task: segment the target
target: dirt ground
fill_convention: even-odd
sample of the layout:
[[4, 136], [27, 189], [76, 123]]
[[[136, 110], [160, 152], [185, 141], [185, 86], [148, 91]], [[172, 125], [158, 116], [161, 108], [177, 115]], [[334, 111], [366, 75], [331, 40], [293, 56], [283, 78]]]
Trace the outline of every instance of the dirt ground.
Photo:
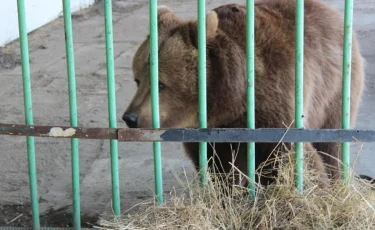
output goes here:
[[[89, 9], [75, 14], [73, 20], [79, 122], [79, 126], [96, 127], [108, 127], [106, 80], [104, 22], [102, 3], [100, 2]], [[34, 123], [38, 125], [69, 125], [69, 108], [63, 24], [62, 17], [29, 34], [29, 42], [34, 114]], [[71, 183], [70, 144], [68, 139], [54, 139], [36, 138], [36, 149], [41, 218], [43, 226], [58, 226], [65, 227], [71, 224]], [[131, 59], [138, 45], [148, 33], [148, 0], [114, 0], [113, 15], [118, 127], [126, 127], [121, 118], [122, 114], [135, 92], [135, 85], [132, 80]], [[0, 136], [1, 157], [0, 164], [0, 226], [31, 226], [26, 144], [24, 137]], [[93, 223], [98, 215], [111, 212], [111, 181], [110, 172], [109, 141], [93, 140], [80, 140], [81, 196], [82, 223]], [[121, 189], [122, 211], [127, 210], [137, 203], [152, 199], [154, 186], [153, 175], [153, 156], [151, 143], [119, 143], [119, 161]], [[358, 35], [362, 51], [367, 63], [366, 71], [367, 77], [366, 89], [356, 128], [365, 129], [375, 129], [373, 117], [375, 107], [375, 0], [355, 0], [354, 28]], [[22, 80], [18, 41], [0, 49], [0, 123], [24, 123]], [[185, 171], [189, 178], [194, 171], [192, 165], [183, 153], [181, 144], [167, 143], [162, 144], [164, 189], [167, 194], [177, 185], [176, 175], [183, 176]], [[373, 168], [375, 144], [367, 143], [362, 146], [356, 144], [352, 145], [352, 162], [356, 163], [355, 168], [358, 172], [374, 177], [375, 172]], [[188, 0], [161, 0], [158, 5], [166, 5], [172, 8], [182, 17], [196, 17], [196, 1]], [[234, 1], [212, 0], [207, 2], [207, 10], [222, 4], [232, 2], [244, 3], [246, 1]], [[325, 2], [343, 12], [344, 0], [325, 0]], [[359, 151], [362, 147], [358, 160], [356, 155]]]

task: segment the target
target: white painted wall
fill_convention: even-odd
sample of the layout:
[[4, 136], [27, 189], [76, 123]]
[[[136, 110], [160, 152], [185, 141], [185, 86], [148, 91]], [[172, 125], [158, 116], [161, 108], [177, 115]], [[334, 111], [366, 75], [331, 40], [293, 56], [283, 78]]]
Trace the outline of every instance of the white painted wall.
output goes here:
[[[55, 19], [62, 14], [62, 0], [25, 0], [26, 13], [27, 23], [26, 21], [28, 33], [46, 24]], [[18, 38], [19, 36], [18, 27], [17, 0], [1, 0], [0, 15], [0, 47]], [[71, 6], [72, 12], [89, 7], [91, 5], [96, 1], [94, 0], [71, 0]]]

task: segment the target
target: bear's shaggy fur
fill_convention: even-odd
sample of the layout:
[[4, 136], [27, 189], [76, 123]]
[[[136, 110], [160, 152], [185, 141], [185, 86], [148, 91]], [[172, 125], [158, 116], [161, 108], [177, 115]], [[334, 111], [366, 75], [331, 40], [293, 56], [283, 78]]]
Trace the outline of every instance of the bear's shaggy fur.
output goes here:
[[[259, 0], [255, 7], [255, 60], [256, 128], [283, 128], [293, 124], [295, 103], [295, 0]], [[246, 127], [246, 7], [235, 4], [227, 4], [214, 9], [207, 13], [207, 82], [208, 128], [227, 127]], [[343, 43], [343, 18], [339, 13], [316, 1], [305, 0], [304, 47], [304, 128], [336, 129], [341, 127], [341, 102]], [[158, 9], [159, 41], [160, 119], [162, 128], [198, 128], [198, 77], [197, 20], [182, 21], [168, 8], [162, 7]], [[133, 70], [138, 89], [123, 118], [131, 128], [151, 128], [149, 36], [139, 47], [133, 59]], [[340, 158], [339, 143], [306, 143], [304, 148], [330, 154], [331, 158], [323, 154], [315, 154], [312, 167], [334, 179], [339, 178], [340, 169], [339, 164], [334, 158]], [[364, 65], [355, 36], [352, 45], [351, 118], [351, 126], [354, 125], [364, 83]], [[246, 144], [215, 143], [215, 151], [220, 160], [221, 171], [227, 172], [231, 169], [232, 149], [239, 151], [234, 164], [237, 168], [246, 174]], [[257, 167], [268, 158], [277, 145], [272, 143], [256, 143], [256, 163]], [[187, 154], [198, 169], [199, 163], [198, 143], [184, 143]], [[261, 177], [261, 184], [268, 184], [273, 179]], [[209, 147], [208, 156], [212, 158], [213, 150]]]

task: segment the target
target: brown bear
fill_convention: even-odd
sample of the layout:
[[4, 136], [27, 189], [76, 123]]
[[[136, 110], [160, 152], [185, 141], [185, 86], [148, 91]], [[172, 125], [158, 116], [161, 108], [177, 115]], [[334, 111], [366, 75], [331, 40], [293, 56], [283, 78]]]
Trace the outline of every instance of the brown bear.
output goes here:
[[[255, 108], [256, 128], [284, 128], [294, 122], [295, 92], [295, 0], [261, 0], [255, 3]], [[246, 120], [246, 7], [235, 4], [227, 4], [214, 9], [206, 14], [207, 58], [207, 108], [209, 128], [246, 128]], [[341, 127], [341, 105], [343, 42], [343, 16], [321, 3], [310, 0], [305, 0], [304, 47], [304, 127], [315, 129], [335, 129]], [[198, 128], [198, 75], [197, 20], [184, 21], [176, 16], [170, 8], [160, 7], [158, 11], [159, 45], [159, 78], [160, 120], [162, 128]], [[130, 128], [151, 128], [151, 117], [149, 35], [136, 51], [133, 61], [133, 73], [138, 89], [130, 105], [124, 114], [123, 119]], [[308, 150], [316, 149], [319, 153], [314, 155], [313, 167], [328, 177], [339, 179], [340, 165], [336, 159], [340, 157], [340, 145], [336, 143], [306, 143], [304, 147]], [[232, 162], [242, 173], [247, 173], [246, 157], [246, 143], [214, 143], [215, 152], [221, 162], [211, 162], [222, 166], [218, 171], [226, 173], [230, 171]], [[351, 126], [354, 125], [364, 83], [364, 66], [356, 38], [353, 36], [352, 49], [351, 112]], [[256, 167], [266, 160], [278, 143], [256, 143]], [[184, 143], [185, 151], [198, 169], [199, 163], [199, 143]], [[265, 184], [272, 182], [272, 178], [264, 176], [258, 182]], [[233, 149], [238, 151], [234, 161], [231, 153]], [[209, 147], [208, 158], [213, 156], [213, 149]]]

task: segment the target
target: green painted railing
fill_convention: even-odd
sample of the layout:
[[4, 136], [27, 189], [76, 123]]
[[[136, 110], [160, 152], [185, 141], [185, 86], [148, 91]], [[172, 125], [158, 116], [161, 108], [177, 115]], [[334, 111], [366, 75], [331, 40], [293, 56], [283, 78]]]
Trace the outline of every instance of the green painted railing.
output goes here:
[[[24, 0], [17, 0], [18, 17], [19, 25], [20, 47], [21, 51], [22, 71], [23, 87], [24, 101], [25, 119], [25, 123], [29, 125], [33, 125], [33, 114], [32, 103], [31, 84], [30, 75], [29, 56], [27, 30], [25, 11], [25, 5]], [[30, 191], [33, 225], [34, 229], [38, 228], [40, 224], [39, 215], [38, 196], [37, 173], [36, 167], [35, 146], [34, 137], [27, 137], [27, 145], [28, 159], [29, 175]]]
[[[71, 126], [75, 127], [79, 126], [78, 125], [77, 102], [76, 93], [75, 70], [74, 63], [74, 56], [73, 37], [71, 15], [71, 9], [69, 0], [63, 0], [64, 24], [65, 29], [66, 43], [66, 58], [67, 64], [69, 96], [70, 112], [70, 122]], [[81, 225], [80, 220], [80, 181], [79, 148], [78, 138], [71, 138], [71, 148], [72, 170], [72, 180], [73, 184], [72, 188], [73, 192], [73, 225], [76, 229]]]
[[[350, 129], [350, 105], [351, 71], [351, 64], [352, 54], [351, 56], [352, 48], [352, 31], [353, 9], [353, 0], [346, 0], [345, 3], [344, 33], [343, 58], [343, 67], [342, 95], [342, 129]], [[350, 143], [343, 142], [341, 148], [343, 167], [343, 172], [342, 177], [347, 183], [349, 179], [350, 153]]]
[[[152, 125], [154, 129], [160, 128], [159, 109], [159, 95], [158, 64], [158, 37], [157, 4], [157, 0], [153, 0], [155, 1], [150, 1], [150, 57], [150, 73], [151, 91], [152, 113]], [[157, 197], [157, 201], [159, 204], [163, 203], [162, 171], [161, 154], [161, 142], [154, 142], [153, 145], [154, 156], [155, 186], [155, 192]]]
[[[115, 84], [114, 61], [113, 34], [112, 17], [112, 0], [104, 0], [105, 27], [106, 53], [107, 75], [108, 106], [109, 122], [109, 128], [117, 128], [116, 111], [116, 97]], [[110, 140], [111, 169], [112, 187], [112, 196], [113, 210], [116, 215], [120, 215], [120, 203], [119, 180], [118, 157], [118, 140]]]
[[[206, 13], [205, 0], [198, 0], [198, 87], [199, 93], [198, 91], [199, 97], [199, 128], [207, 128], [207, 103], [206, 80]], [[207, 183], [206, 173], [207, 169], [207, 142], [201, 142], [199, 145], [199, 151], [200, 155], [199, 159], [201, 176], [201, 181], [203, 185]]]
[[[295, 128], [304, 128], [303, 121], [303, 76], [304, 50], [304, 0], [296, 0], [296, 11], [295, 22], [296, 26], [295, 33]], [[296, 185], [298, 191], [302, 192], [303, 188], [303, 143], [299, 142], [295, 144], [296, 158]]]
[[[303, 128], [303, 88], [304, 34], [304, 0], [296, 0], [295, 66], [295, 128]], [[247, 60], [246, 66], [247, 70], [247, 100], [248, 106], [247, 127], [255, 130], [255, 16], [255, 0], [247, 0], [246, 32], [247, 36], [246, 56]], [[199, 128], [207, 128], [207, 103], [206, 80], [206, 27], [205, 0], [198, 0], [198, 60], [199, 106]], [[350, 129], [350, 91], [351, 69], [352, 26], [353, 8], [353, 0], [345, 0], [345, 22], [343, 70], [342, 121], [342, 129]], [[154, 129], [160, 129], [159, 112], [158, 43], [157, 0], [150, 0], [150, 73], [152, 105], [152, 124]], [[109, 127], [116, 128], [116, 107], [112, 15], [112, 0], [104, 0], [107, 76]], [[26, 125], [33, 125], [32, 99], [31, 90], [28, 43], [24, 0], [17, 0], [22, 68], [24, 99], [25, 119]], [[70, 0], [63, 0], [63, 7], [66, 44], [66, 48], [70, 110], [70, 122], [72, 127], [78, 127], [78, 122], [74, 59], [74, 54]], [[27, 144], [30, 190], [33, 224], [33, 229], [40, 229], [38, 202], [34, 137], [28, 135]], [[81, 229], [80, 216], [79, 157], [79, 144], [77, 138], [72, 138], [71, 145], [73, 196], [73, 221], [74, 229]], [[118, 139], [111, 139], [110, 144], [112, 187], [112, 201], [115, 215], [120, 215], [120, 201], [118, 155]], [[153, 142], [154, 155], [155, 189], [157, 203], [162, 205], [163, 201], [161, 142]], [[303, 142], [297, 142], [296, 147], [296, 186], [299, 192], [303, 191]], [[200, 155], [199, 159], [201, 170], [201, 181], [204, 185], [207, 181], [206, 175], [207, 165], [207, 142], [202, 142], [199, 147]], [[248, 145], [248, 175], [251, 181], [255, 182], [255, 143], [251, 141]], [[343, 179], [347, 180], [349, 176], [349, 143], [344, 142], [342, 146], [343, 170]], [[249, 183], [249, 191], [253, 197], [256, 191], [253, 183]]]
[[[247, 126], [251, 129], [255, 129], [255, 22], [254, 18], [255, 12], [255, 0], [247, 0], [246, 28], [247, 40], [247, 48], [246, 52], [247, 56], [247, 102], [248, 106], [247, 113]], [[252, 197], [255, 197], [255, 144], [256, 143], [252, 142], [247, 145], [248, 150], [247, 159], [248, 176], [252, 183], [249, 183], [249, 189]]]

